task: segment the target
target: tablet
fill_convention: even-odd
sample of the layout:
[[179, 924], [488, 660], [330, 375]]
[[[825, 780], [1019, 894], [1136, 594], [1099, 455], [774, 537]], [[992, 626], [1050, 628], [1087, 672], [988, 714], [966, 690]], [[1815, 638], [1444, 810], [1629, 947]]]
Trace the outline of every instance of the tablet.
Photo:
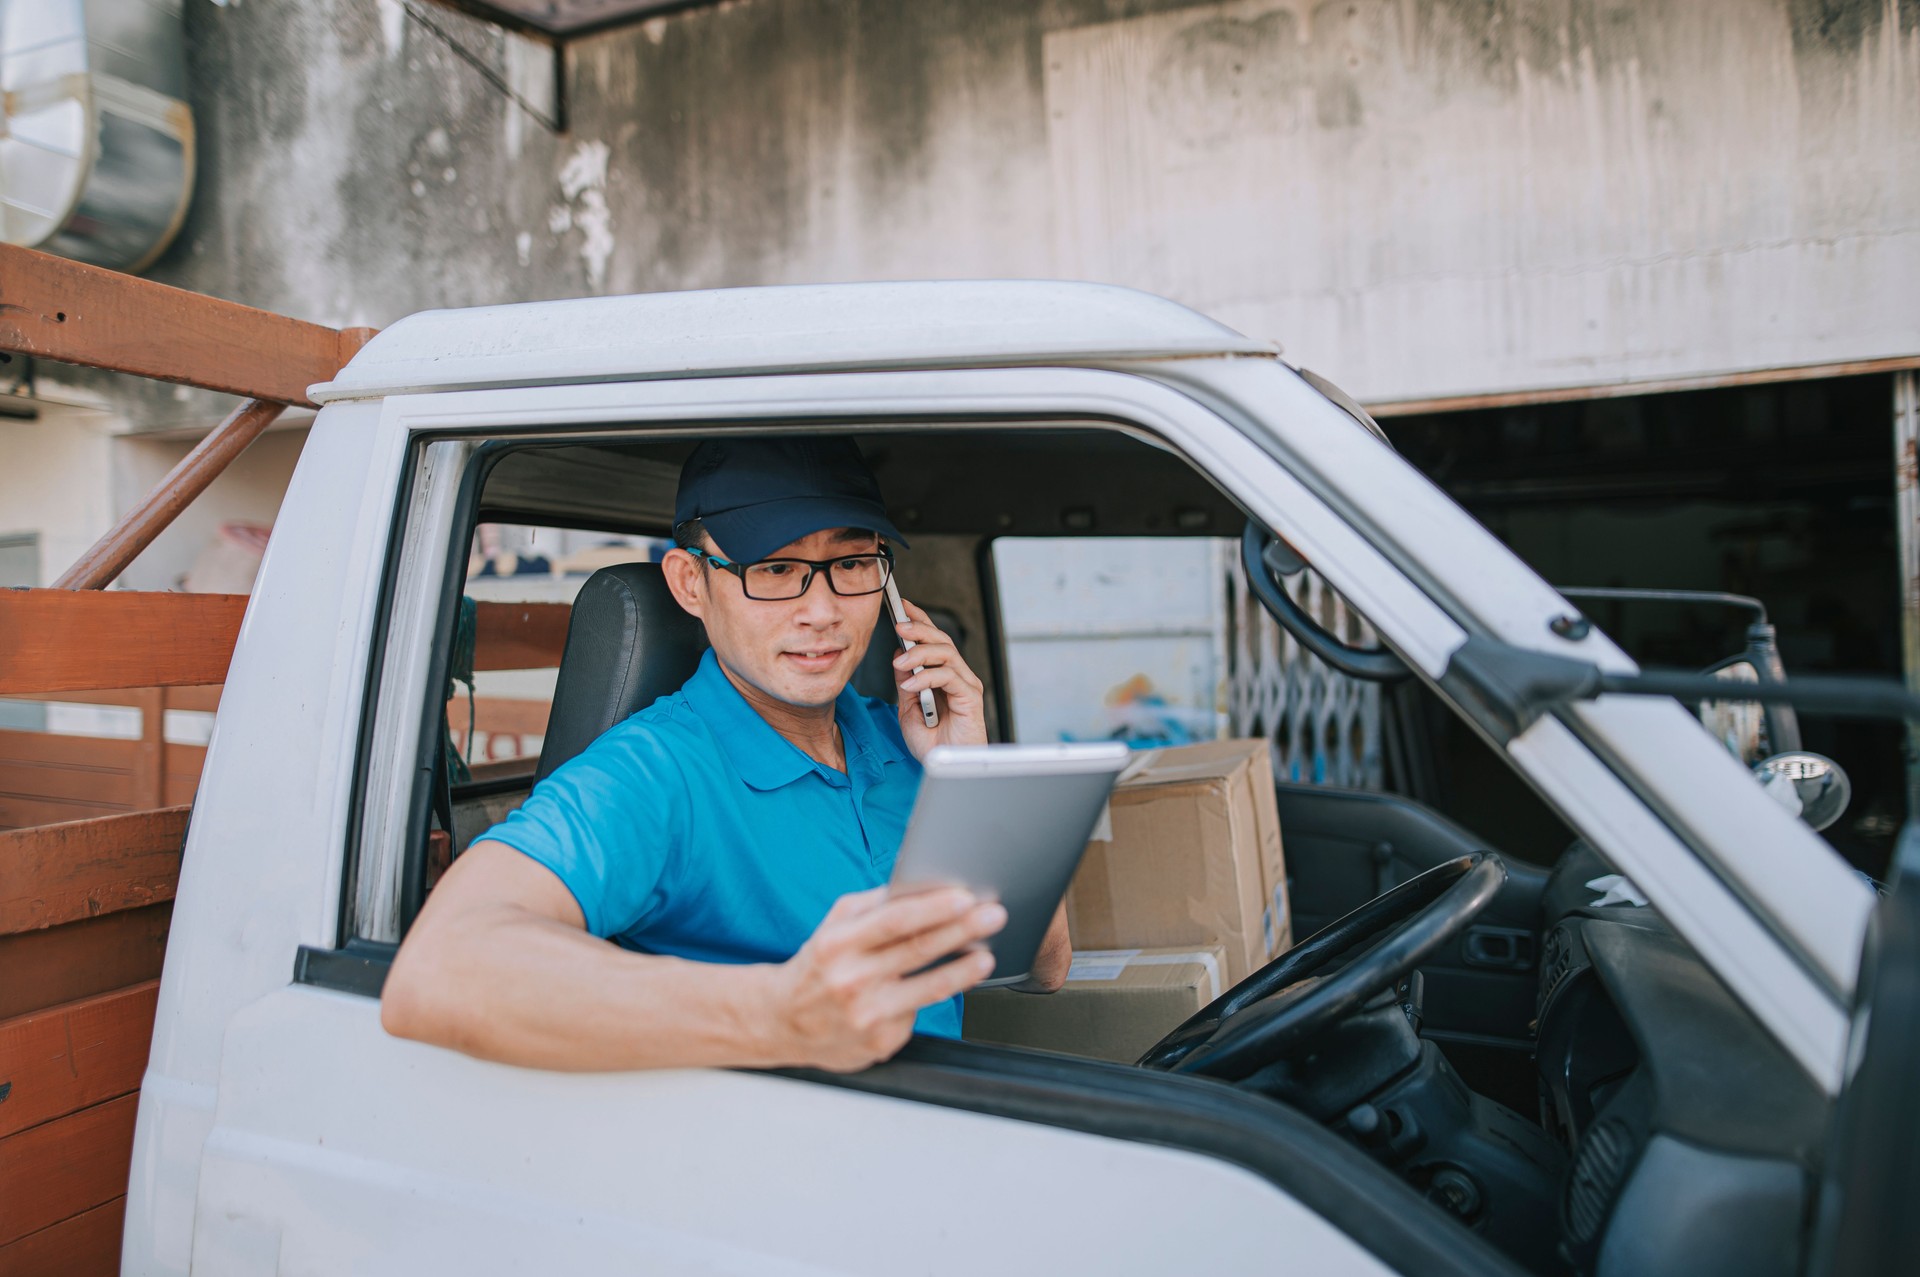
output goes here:
[[959, 885], [1007, 907], [1008, 923], [988, 941], [997, 963], [982, 987], [1015, 983], [1026, 978], [1048, 926], [1101, 815], [1112, 786], [1132, 755], [1123, 742], [1085, 744], [937, 746], [924, 759], [924, 775], [889, 885], [893, 892]]

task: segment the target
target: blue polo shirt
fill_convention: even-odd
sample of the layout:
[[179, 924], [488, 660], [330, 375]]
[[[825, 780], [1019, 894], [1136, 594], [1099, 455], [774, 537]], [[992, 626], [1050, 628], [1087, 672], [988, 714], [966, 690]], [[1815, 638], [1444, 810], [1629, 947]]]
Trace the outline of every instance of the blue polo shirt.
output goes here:
[[[895, 708], [845, 689], [834, 706], [846, 753], [846, 773], [821, 765], [778, 734], [738, 693], [709, 650], [688, 683], [612, 728], [534, 788], [522, 807], [481, 836], [514, 847], [554, 872], [578, 900], [588, 930], [631, 950], [722, 963], [783, 962], [803, 946], [838, 897], [887, 882], [919, 787], [921, 768], [903, 743]], [[915, 1031], [959, 1037], [960, 998], [921, 1010]]]

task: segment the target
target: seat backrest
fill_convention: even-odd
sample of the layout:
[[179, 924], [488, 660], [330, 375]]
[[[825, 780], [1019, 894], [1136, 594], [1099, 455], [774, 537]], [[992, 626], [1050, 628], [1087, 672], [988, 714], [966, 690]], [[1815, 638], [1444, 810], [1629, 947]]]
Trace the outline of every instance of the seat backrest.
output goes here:
[[663, 695], [678, 690], [695, 671], [706, 644], [704, 627], [673, 600], [657, 563], [627, 563], [601, 568], [590, 576], [574, 602], [545, 737], [535, 777], [541, 780], [587, 747], [598, 736]]
[[[897, 688], [891, 663], [901, 649], [889, 615], [883, 610], [867, 650], [852, 676], [851, 685], [858, 694], [879, 699], [889, 704], [897, 704]], [[926, 609], [934, 625], [953, 639], [956, 645], [964, 648], [968, 633], [955, 612], [935, 604], [925, 604]]]

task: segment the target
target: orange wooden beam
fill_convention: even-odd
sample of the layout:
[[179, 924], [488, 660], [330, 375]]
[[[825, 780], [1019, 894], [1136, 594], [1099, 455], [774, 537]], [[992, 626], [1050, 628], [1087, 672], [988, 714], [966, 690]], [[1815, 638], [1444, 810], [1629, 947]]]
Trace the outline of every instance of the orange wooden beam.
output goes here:
[[563, 652], [572, 606], [562, 603], [510, 603], [481, 601], [476, 607], [475, 670], [541, 669], [558, 667]]
[[37, 695], [59, 691], [97, 691], [103, 687], [174, 687], [225, 682], [246, 605], [245, 593], [150, 593], [128, 590], [0, 590], [0, 695]]
[[314, 406], [307, 393], [309, 385], [330, 380], [370, 334], [370, 330], [330, 328], [12, 245], [0, 245], [0, 348], [61, 362], [117, 371], [275, 403]]
[[0, 1104], [0, 1138], [139, 1089], [148, 1057], [157, 1001], [158, 980], [145, 983], [0, 1021], [0, 1082], [11, 1084], [4, 1104]]
[[111, 1277], [118, 1273], [124, 1224], [125, 1196], [117, 1198], [0, 1247], [0, 1277]]
[[7, 1207], [0, 1215], [0, 1247], [125, 1195], [129, 1173], [137, 1096], [124, 1095], [0, 1140], [0, 1199]]
[[179, 806], [0, 832], [0, 934], [34, 930], [173, 899], [190, 808]]
[[0, 971], [6, 974], [0, 985], [0, 1021], [116, 990], [160, 977], [173, 905], [169, 901], [39, 930], [0, 936]]
[[245, 609], [247, 596], [150, 592], [106, 592], [45, 589], [0, 589], [0, 694], [45, 694], [74, 690], [214, 684], [223, 682]]

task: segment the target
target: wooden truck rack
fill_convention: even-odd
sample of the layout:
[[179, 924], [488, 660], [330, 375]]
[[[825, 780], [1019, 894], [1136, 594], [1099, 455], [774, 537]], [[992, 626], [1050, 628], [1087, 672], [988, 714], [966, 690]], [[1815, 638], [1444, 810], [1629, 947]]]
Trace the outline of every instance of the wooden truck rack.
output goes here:
[[146, 1067], [161, 964], [201, 748], [167, 743], [161, 727], [168, 708], [214, 708], [246, 606], [245, 596], [102, 591], [288, 405], [309, 405], [307, 386], [330, 379], [373, 332], [327, 328], [11, 246], [0, 246], [0, 350], [242, 395], [244, 402], [49, 589], [0, 589], [0, 696], [124, 705], [142, 711], [140, 737], [119, 741], [0, 730], [0, 1276], [117, 1272], [138, 1089]]

